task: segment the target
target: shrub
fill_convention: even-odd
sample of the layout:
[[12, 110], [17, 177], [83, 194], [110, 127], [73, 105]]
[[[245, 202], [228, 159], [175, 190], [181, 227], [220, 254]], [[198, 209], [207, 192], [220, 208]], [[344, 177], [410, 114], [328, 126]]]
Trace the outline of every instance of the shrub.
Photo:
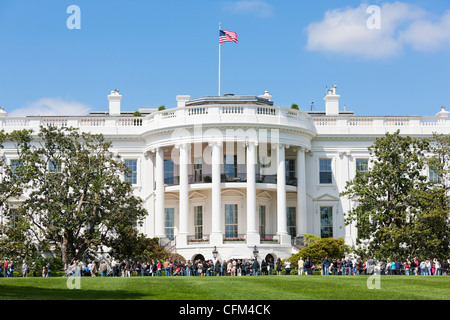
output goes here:
[[348, 245], [345, 245], [344, 239], [340, 238], [339, 239], [329, 238], [320, 238], [320, 239], [312, 243], [307, 247], [301, 250], [296, 254], [290, 257], [289, 259], [293, 268], [297, 268], [299, 259], [301, 256], [305, 262], [307, 257], [309, 257], [312, 263], [316, 265], [316, 267], [320, 266], [321, 260], [326, 257], [330, 259], [341, 259], [349, 252], [350, 248]]

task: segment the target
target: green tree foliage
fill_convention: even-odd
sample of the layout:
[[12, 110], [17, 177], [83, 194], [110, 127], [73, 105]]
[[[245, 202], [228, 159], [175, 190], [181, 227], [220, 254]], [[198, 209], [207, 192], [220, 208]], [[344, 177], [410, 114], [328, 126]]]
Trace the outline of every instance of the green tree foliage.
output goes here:
[[123, 181], [123, 176], [129, 171], [121, 159], [110, 151], [111, 143], [105, 140], [103, 136], [79, 132], [75, 129], [67, 128], [41, 127], [35, 144], [25, 150], [18, 148], [22, 154], [20, 159], [28, 189], [25, 200], [21, 202], [17, 210], [22, 220], [29, 226], [27, 234], [28, 242], [38, 243], [41, 250], [51, 249], [60, 253], [64, 262], [69, 262], [73, 259], [80, 259], [88, 252], [99, 252], [103, 246], [109, 246], [116, 237], [125, 237], [134, 230], [146, 214], [140, 198], [134, 196], [131, 184]]
[[447, 236], [443, 238], [447, 245], [448, 254], [448, 205], [445, 200], [444, 192], [429, 182], [427, 177], [423, 174], [430, 160], [425, 156], [433, 151], [429, 140], [422, 140], [406, 136], [401, 136], [398, 131], [392, 134], [388, 133], [383, 137], [376, 139], [374, 145], [369, 148], [372, 159], [372, 167], [369, 172], [357, 173], [355, 178], [347, 183], [346, 190], [340, 195], [350, 197], [358, 206], [347, 214], [346, 220], [347, 224], [355, 223], [358, 231], [355, 250], [359, 250], [378, 258], [402, 259], [416, 257], [426, 257], [430, 255], [437, 258], [438, 250], [428, 250], [435, 245], [442, 248], [446, 245], [439, 240], [446, 231]]
[[25, 159], [24, 154], [28, 153], [31, 147], [31, 131], [23, 130], [7, 134], [3, 131], [0, 132], [0, 152], [8, 144], [15, 150], [14, 159], [7, 159], [6, 156], [0, 153], [0, 215], [2, 217], [0, 225], [0, 256], [7, 257], [16, 261], [25, 258], [35, 259], [37, 253], [37, 247], [32, 243], [27, 235], [30, 225], [28, 221], [20, 216], [18, 208], [20, 197], [28, 186], [33, 175], [29, 168], [33, 164], [35, 159], [32, 156]]
[[306, 247], [302, 249], [296, 254], [290, 257], [289, 260], [291, 263], [291, 267], [295, 269], [298, 267], [298, 261], [301, 257], [305, 261], [308, 256], [313, 264], [320, 264], [322, 259], [326, 257], [330, 259], [340, 259], [344, 258], [347, 253], [349, 253], [350, 247], [346, 245], [344, 239], [340, 238], [339, 239], [329, 238], [321, 238], [315, 237], [319, 238]]

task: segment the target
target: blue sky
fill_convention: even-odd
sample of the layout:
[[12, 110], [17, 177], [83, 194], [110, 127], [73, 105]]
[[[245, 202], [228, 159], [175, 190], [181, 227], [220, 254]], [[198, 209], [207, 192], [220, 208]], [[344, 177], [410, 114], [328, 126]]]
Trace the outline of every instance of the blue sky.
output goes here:
[[[9, 1], [0, 0], [0, 104], [9, 114], [41, 114], [45, 109], [55, 113], [81, 113], [87, 110], [107, 110], [107, 95], [117, 87], [123, 96], [122, 105], [124, 110], [161, 106], [176, 107], [176, 95], [186, 94], [195, 97], [218, 94], [218, 26], [221, 21], [223, 29], [237, 32], [240, 42], [222, 44], [222, 94], [259, 95], [268, 90], [277, 106], [289, 106], [294, 102], [307, 111], [313, 101], [316, 110], [323, 110], [326, 88], [337, 84], [342, 104], [359, 115], [435, 115], [443, 104], [450, 107], [449, 89], [450, 59], [450, 3], [446, 0], [414, 1], [365, 1], [231, 0], [168, 0], [164, 1], [72, 0]], [[81, 30], [67, 29], [67, 20], [71, 15], [66, 12], [69, 5], [77, 5], [81, 11]], [[365, 10], [371, 5], [380, 7], [381, 29], [368, 29], [366, 22], [372, 15]]]

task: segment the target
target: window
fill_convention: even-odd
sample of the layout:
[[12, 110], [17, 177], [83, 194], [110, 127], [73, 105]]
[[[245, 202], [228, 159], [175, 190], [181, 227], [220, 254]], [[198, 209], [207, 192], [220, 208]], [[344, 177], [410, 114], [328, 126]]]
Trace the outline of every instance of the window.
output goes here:
[[201, 206], [195, 206], [194, 209], [194, 223], [195, 239], [202, 239], [203, 237], [203, 207]]
[[261, 238], [265, 238], [266, 236], [266, 206], [259, 205], [259, 233]]
[[237, 177], [237, 155], [225, 155], [224, 158], [224, 173], [226, 178], [233, 178]]
[[171, 240], [175, 239], [174, 238], [174, 213], [175, 209], [173, 208], [165, 208], [165, 233], [167, 238]]
[[172, 160], [165, 160], [164, 163], [164, 178], [165, 184], [167, 184], [171, 185], [175, 184], [174, 169], [174, 164]]
[[236, 204], [226, 204], [225, 207], [225, 238], [234, 238], [238, 237], [238, 205]]
[[132, 184], [137, 184], [137, 160], [125, 160], [125, 164], [127, 167], [131, 172], [128, 172], [125, 177], [125, 180], [126, 182], [130, 182]]
[[17, 171], [20, 167], [21, 166], [21, 162], [18, 160], [16, 159], [12, 159], [14, 160], [10, 160], [10, 168], [12, 176], [13, 179], [17, 178], [17, 174], [16, 173]]
[[296, 237], [296, 207], [288, 207], [287, 210], [287, 224], [288, 234], [292, 237]]
[[10, 228], [15, 228], [19, 219], [19, 214], [17, 209], [11, 209], [10, 212], [10, 220], [9, 222]]
[[319, 160], [320, 180], [320, 184], [332, 184], [332, 173], [331, 164], [332, 160], [330, 159], [321, 159]]
[[194, 161], [194, 182], [202, 182], [202, 159], [201, 157], [199, 158], [195, 158]]
[[61, 171], [61, 166], [50, 160], [49, 163], [49, 172], [56, 173], [60, 173]]
[[368, 164], [369, 160], [367, 159], [356, 159], [356, 172], [364, 175], [369, 171]]
[[321, 238], [329, 238], [333, 237], [333, 222], [332, 211], [332, 207], [320, 207], [320, 218], [321, 234]]
[[285, 161], [286, 167], [286, 176], [288, 180], [294, 179], [296, 178], [296, 174], [295, 161], [294, 159], [289, 159]]
[[429, 180], [432, 182], [441, 182], [441, 177], [439, 176], [437, 172], [434, 168], [430, 167], [429, 170]]

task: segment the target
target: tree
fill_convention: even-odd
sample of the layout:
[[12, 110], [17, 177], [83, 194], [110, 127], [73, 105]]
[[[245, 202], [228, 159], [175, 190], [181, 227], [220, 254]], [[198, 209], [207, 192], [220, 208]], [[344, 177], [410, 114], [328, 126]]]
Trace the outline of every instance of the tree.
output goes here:
[[450, 136], [434, 134], [432, 138], [428, 140], [429, 144], [427, 151], [426, 163], [429, 169], [429, 177], [426, 190], [421, 192], [417, 191], [413, 194], [421, 213], [417, 215], [416, 227], [413, 231], [413, 236], [416, 240], [416, 245], [419, 252], [419, 256], [426, 257], [435, 257], [439, 259], [447, 259], [449, 255], [450, 241]]
[[36, 156], [31, 155], [25, 159], [23, 155], [29, 152], [32, 140], [31, 131], [25, 130], [17, 131], [7, 134], [2, 130], [0, 133], [0, 150], [4, 149], [5, 144], [11, 144], [16, 152], [13, 159], [8, 160], [4, 154], [0, 155], [0, 218], [0, 256], [7, 257], [17, 260], [24, 259], [34, 259], [37, 254], [37, 247], [32, 243], [27, 235], [30, 226], [28, 222], [20, 216], [17, 206], [24, 191], [29, 185], [32, 176], [29, 170], [30, 166], [34, 163]]
[[298, 110], [299, 110], [299, 106], [297, 104], [293, 103], [291, 106], [291, 109]]
[[340, 195], [349, 197], [357, 202], [356, 208], [347, 213], [346, 224], [355, 223], [358, 231], [356, 242], [357, 250], [362, 250], [368, 254], [380, 258], [400, 259], [410, 257], [425, 257], [433, 252], [427, 251], [422, 236], [427, 233], [427, 242], [434, 242], [438, 240], [436, 235], [442, 235], [442, 226], [438, 226], [437, 221], [443, 222], [442, 216], [436, 220], [436, 213], [442, 206], [436, 202], [429, 207], [437, 193], [427, 181], [427, 177], [422, 174], [426, 168], [427, 162], [425, 155], [430, 148], [430, 141], [400, 136], [399, 131], [393, 134], [388, 133], [383, 137], [376, 139], [374, 145], [369, 148], [373, 166], [369, 172], [358, 172], [353, 180], [348, 182], [345, 191]]
[[26, 200], [19, 207], [19, 214], [30, 225], [29, 232], [32, 241], [38, 243], [41, 250], [50, 249], [61, 254], [64, 263], [68, 263], [73, 259], [82, 259], [85, 253], [101, 251], [103, 247], [108, 245], [125, 230], [136, 228], [146, 214], [141, 199], [133, 195], [133, 189], [130, 183], [124, 181], [123, 177], [129, 172], [124, 162], [110, 151], [111, 142], [107, 142], [103, 136], [80, 132], [76, 129], [70, 128], [41, 127], [36, 145], [22, 154], [23, 166], [27, 173], [27, 178], [30, 182]]

